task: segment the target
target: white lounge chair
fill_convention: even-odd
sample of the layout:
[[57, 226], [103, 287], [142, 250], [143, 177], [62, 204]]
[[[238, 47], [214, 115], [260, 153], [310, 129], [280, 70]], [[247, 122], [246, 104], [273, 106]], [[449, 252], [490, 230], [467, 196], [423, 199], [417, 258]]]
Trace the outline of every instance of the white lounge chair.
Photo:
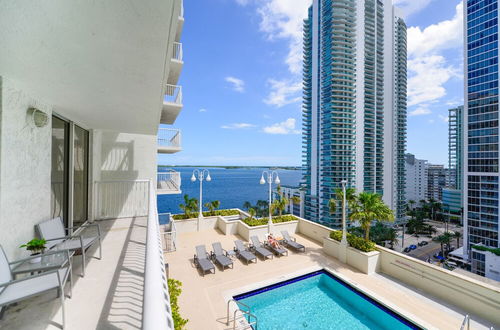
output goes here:
[[283, 236], [283, 240], [286, 245], [298, 251], [306, 252], [305, 251], [305, 246], [299, 243], [297, 243], [295, 238], [290, 236], [288, 232], [289, 231], [281, 231], [281, 232]]
[[[1, 245], [0, 246], [0, 319], [5, 309], [9, 305], [43, 293], [50, 290], [54, 289], [58, 290], [58, 294], [61, 300], [62, 310], [62, 327], [65, 328], [65, 314], [64, 303], [65, 297], [64, 288], [68, 278], [71, 280], [71, 264], [69, 251], [52, 251], [44, 254], [45, 257], [55, 254], [59, 254], [63, 257], [67, 258], [67, 262], [60, 268], [15, 280], [12, 274], [11, 266], [40, 256], [34, 256], [14, 261], [15, 262], [9, 262], [5, 253]], [[70, 292], [69, 297], [71, 297], [71, 285]]]
[[[94, 244], [99, 243], [99, 258], [95, 257], [100, 260], [102, 257], [102, 252], [100, 228], [98, 224], [92, 224], [82, 225], [79, 227], [74, 227], [64, 228], [62, 218], [58, 217], [40, 223], [36, 225], [36, 229], [40, 237], [47, 241], [46, 246], [50, 249], [56, 247], [60, 250], [67, 250], [80, 252], [82, 257], [82, 278], [85, 274], [85, 267], [86, 262], [85, 251]], [[81, 235], [69, 235], [65, 232], [75, 228], [86, 227], [91, 227], [93, 226], [97, 227], [97, 236], [85, 237]]]

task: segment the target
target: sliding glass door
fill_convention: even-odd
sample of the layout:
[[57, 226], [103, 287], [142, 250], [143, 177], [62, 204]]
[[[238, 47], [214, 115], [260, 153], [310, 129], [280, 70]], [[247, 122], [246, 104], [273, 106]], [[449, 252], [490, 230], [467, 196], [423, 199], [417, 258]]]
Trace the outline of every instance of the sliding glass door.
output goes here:
[[89, 151], [89, 132], [80, 127], [75, 125], [74, 128], [73, 175], [73, 226], [78, 226], [84, 223], [88, 218], [88, 173], [89, 165], [88, 167]]
[[66, 121], [54, 115], [52, 121], [52, 139], [51, 196], [51, 207], [52, 217], [61, 217], [66, 227], [77, 227], [88, 220], [88, 209], [89, 191], [88, 187], [89, 173], [89, 132], [71, 122]]
[[68, 187], [69, 177], [69, 123], [53, 115], [52, 120], [52, 128], [51, 181], [51, 209], [52, 217], [61, 217], [63, 220], [65, 225], [68, 226], [69, 217], [68, 216], [68, 197], [69, 191]]

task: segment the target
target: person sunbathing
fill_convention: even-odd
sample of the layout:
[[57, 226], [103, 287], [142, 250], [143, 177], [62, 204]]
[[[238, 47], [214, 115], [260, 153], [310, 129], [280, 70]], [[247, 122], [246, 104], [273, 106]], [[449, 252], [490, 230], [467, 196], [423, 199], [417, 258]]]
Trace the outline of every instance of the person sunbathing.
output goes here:
[[278, 240], [275, 239], [272, 234], [269, 234], [268, 237], [268, 242], [273, 248], [278, 249], [282, 248], [282, 247]]

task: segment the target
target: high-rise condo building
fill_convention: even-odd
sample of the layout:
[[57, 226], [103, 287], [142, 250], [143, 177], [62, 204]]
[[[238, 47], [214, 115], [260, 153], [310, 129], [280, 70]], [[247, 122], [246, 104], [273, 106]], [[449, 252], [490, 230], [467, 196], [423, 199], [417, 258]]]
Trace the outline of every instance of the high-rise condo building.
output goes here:
[[359, 191], [378, 192], [399, 218], [403, 216], [404, 211], [406, 122], [406, 97], [407, 73], [406, 24], [389, 0], [314, 0], [304, 24], [303, 158], [305, 195], [305, 218], [335, 226], [340, 224], [340, 211], [333, 215], [329, 215], [328, 200], [334, 196], [335, 189], [340, 188], [342, 179]]
[[428, 167], [428, 182], [427, 195], [427, 199], [431, 200], [432, 199], [436, 201], [442, 201], [442, 190], [445, 186], [446, 182], [447, 172], [443, 165], [429, 164]]
[[405, 171], [406, 177], [405, 196], [407, 199], [407, 201], [413, 201], [417, 203], [422, 200], [427, 200], [428, 176], [428, 164], [427, 160], [416, 159], [415, 155], [407, 153], [405, 156]]
[[455, 108], [449, 109], [448, 126], [448, 167], [450, 171], [449, 179], [446, 183], [447, 187], [451, 188], [462, 189], [463, 183], [463, 111], [463, 106], [459, 106]]
[[464, 117], [465, 136], [464, 141], [464, 201], [464, 246], [470, 259], [473, 272], [490, 278], [493, 273], [500, 274], [500, 263], [487, 263], [485, 251], [474, 249], [474, 245], [481, 245], [485, 248], [500, 248], [498, 236], [499, 232], [499, 185], [498, 96], [498, 0], [469, 0], [464, 2], [465, 34], [465, 94]]

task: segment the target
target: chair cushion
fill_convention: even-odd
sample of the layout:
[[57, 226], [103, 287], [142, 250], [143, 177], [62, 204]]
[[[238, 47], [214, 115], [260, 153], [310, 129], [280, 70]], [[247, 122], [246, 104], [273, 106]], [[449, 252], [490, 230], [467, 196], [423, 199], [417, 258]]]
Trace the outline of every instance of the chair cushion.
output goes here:
[[[9, 285], [0, 293], [0, 306], [24, 299], [36, 294], [44, 292], [48, 290], [58, 288], [59, 283], [56, 272], [31, 278]], [[69, 268], [65, 267], [58, 270], [60, 278], [63, 284], [65, 283], [69, 273]]]
[[[70, 239], [62, 242], [57, 245], [56, 248], [62, 250], [77, 250], [81, 248], [81, 243], [79, 238], [73, 238], [75, 239]], [[95, 241], [97, 241], [98, 237], [90, 237], [86, 238], [82, 238], [83, 242], [83, 246], [85, 250], [86, 249], [92, 245]]]
[[[65, 230], [62, 219], [59, 217], [41, 222], [37, 226], [40, 237], [47, 240], [67, 236]], [[48, 241], [46, 245], [49, 249], [60, 243], [62, 240], [56, 240], [54, 241]]]

